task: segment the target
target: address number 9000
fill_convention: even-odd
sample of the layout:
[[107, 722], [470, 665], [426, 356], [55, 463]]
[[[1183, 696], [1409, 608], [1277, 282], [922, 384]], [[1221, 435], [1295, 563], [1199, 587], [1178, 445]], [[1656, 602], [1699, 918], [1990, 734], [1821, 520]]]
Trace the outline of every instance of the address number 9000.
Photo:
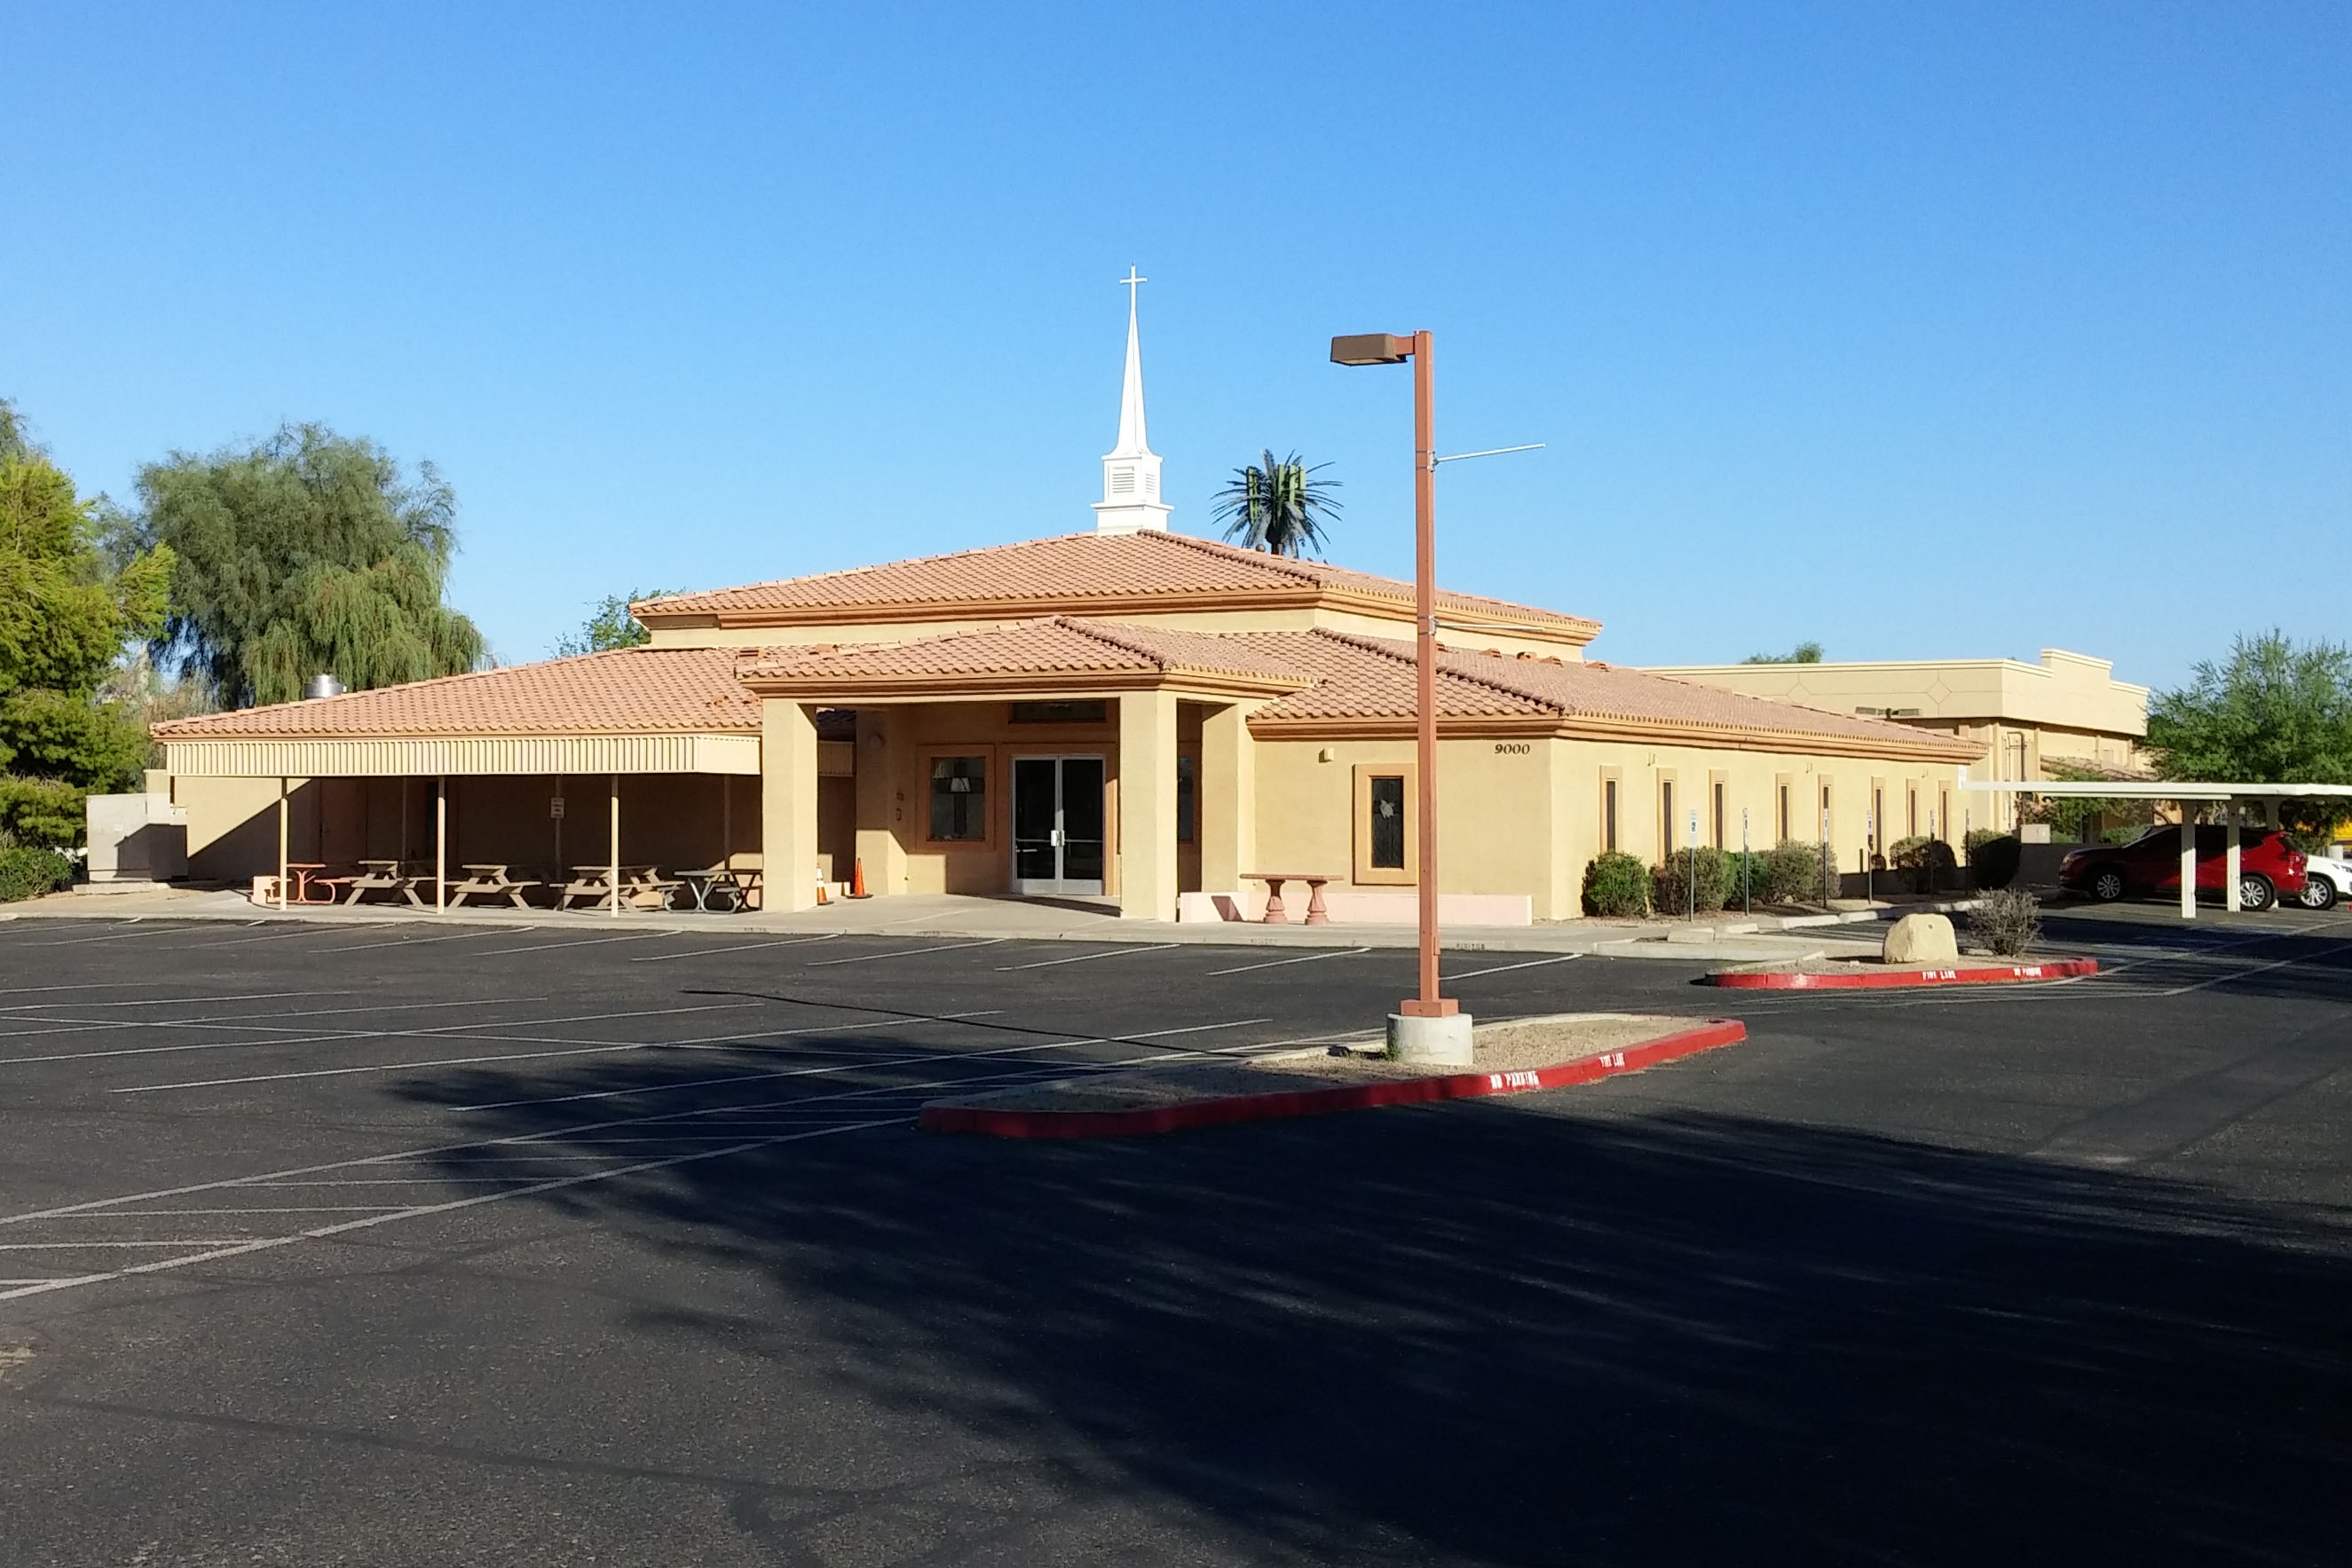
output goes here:
[[1515, 755], [1528, 755], [1532, 749], [1531, 742], [1496, 742], [1494, 747], [1496, 754]]

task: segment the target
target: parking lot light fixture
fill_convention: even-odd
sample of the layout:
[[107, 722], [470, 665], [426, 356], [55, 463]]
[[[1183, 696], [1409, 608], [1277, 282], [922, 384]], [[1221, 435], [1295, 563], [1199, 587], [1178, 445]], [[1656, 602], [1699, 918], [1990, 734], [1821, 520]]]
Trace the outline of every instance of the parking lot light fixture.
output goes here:
[[[1331, 341], [1331, 361], [1349, 367], [1412, 362], [1414, 369], [1415, 574], [1419, 988], [1417, 997], [1401, 1002], [1399, 1011], [1402, 1019], [1451, 1019], [1458, 1013], [1456, 1002], [1440, 996], [1437, 895], [1439, 865], [1436, 824], [1436, 631], [1433, 546], [1434, 472], [1433, 337], [1425, 330], [1405, 335], [1372, 334], [1336, 337]], [[1459, 1030], [1461, 1059], [1467, 1061], [1467, 1028]]]

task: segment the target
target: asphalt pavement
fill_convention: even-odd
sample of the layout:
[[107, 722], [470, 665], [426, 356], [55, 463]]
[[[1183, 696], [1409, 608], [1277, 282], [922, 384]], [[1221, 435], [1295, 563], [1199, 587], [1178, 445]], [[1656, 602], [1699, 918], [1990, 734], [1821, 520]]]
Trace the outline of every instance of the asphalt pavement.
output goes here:
[[2032, 989], [1822, 995], [1716, 992], [1692, 984], [1701, 966], [1571, 955], [1454, 953], [1449, 987], [1483, 1017], [1622, 1009], [1745, 1018], [1747, 1044], [1580, 1089], [1129, 1141], [1045, 1145], [920, 1135], [910, 1117], [933, 1094], [1202, 1052], [1365, 1037], [1412, 980], [1411, 952], [697, 932], [21, 921], [0, 934], [0, 1564], [1271, 1563], [2344, 1562], [2352, 1431], [2352, 1155], [2346, 1147], [2352, 918], [2287, 911], [2180, 924], [2159, 907], [2056, 915], [2049, 946], [2101, 957], [2097, 977]]

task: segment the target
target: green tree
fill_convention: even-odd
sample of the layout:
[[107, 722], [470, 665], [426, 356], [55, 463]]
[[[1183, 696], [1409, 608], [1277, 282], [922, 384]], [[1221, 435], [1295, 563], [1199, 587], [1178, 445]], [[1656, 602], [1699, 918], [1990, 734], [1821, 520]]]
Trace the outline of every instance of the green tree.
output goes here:
[[330, 673], [354, 691], [467, 671], [483, 662], [486, 643], [474, 623], [442, 601], [455, 542], [455, 494], [428, 462], [411, 479], [383, 447], [311, 424], [289, 425], [249, 450], [225, 449], [205, 457], [180, 453], [139, 473], [142, 514], [131, 522], [135, 543], [168, 545], [178, 557], [169, 618], [155, 650], [202, 679], [228, 707], [297, 699], [312, 675]]
[[1266, 449], [1260, 464], [1236, 469], [1234, 480], [1218, 493], [1214, 517], [1225, 526], [1225, 538], [1252, 549], [1294, 558], [1323, 551], [1326, 527], [1334, 521], [1342, 506], [1331, 494], [1339, 482], [1312, 477], [1328, 464], [1306, 466], [1296, 453], [1279, 461]]
[[96, 507], [77, 496], [71, 480], [25, 439], [14, 411], [0, 404], [0, 837], [41, 844], [71, 845], [84, 831], [83, 797], [128, 787], [146, 758], [144, 728], [119, 704], [99, 700], [126, 642], [153, 636], [163, 623], [173, 563], [167, 547], [135, 552], [118, 563], [102, 548]]
[[[2254, 637], [2237, 636], [2226, 661], [2199, 663], [2188, 685], [2158, 694], [2149, 712], [2147, 740], [2162, 778], [2258, 783], [2352, 783], [2352, 649], [2324, 642], [2298, 645], [2277, 629]], [[2347, 814], [2340, 802], [2288, 802], [2284, 824], [2307, 839], [2323, 833]]]
[[1823, 659], [1823, 645], [1817, 642], [1801, 642], [1787, 653], [1757, 653], [1748, 656], [1740, 662], [1748, 664], [1820, 664]]
[[577, 631], [561, 640], [553, 648], [554, 655], [563, 657], [642, 645], [650, 641], [650, 632], [630, 613], [632, 604], [686, 591], [683, 588], [648, 591], [634, 590], [625, 595], [608, 597], [595, 603], [591, 614]]

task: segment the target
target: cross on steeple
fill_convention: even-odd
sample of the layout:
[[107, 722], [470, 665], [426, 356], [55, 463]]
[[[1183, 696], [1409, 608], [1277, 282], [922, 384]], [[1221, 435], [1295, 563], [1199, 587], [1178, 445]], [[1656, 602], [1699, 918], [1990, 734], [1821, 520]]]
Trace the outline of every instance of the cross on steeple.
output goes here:
[[1132, 315], [1135, 308], [1136, 295], [1136, 287], [1150, 280], [1139, 275], [1136, 267], [1131, 263], [1129, 277], [1118, 281], [1123, 286], [1129, 287], [1130, 290], [1130, 310]]

